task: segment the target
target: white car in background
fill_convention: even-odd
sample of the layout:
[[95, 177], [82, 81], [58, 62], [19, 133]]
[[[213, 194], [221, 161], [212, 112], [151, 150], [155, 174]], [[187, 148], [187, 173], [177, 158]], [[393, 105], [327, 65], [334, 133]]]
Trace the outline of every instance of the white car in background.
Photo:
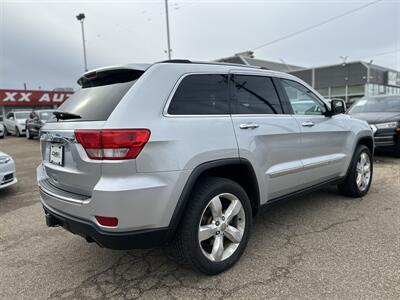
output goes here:
[[5, 129], [3, 124], [1, 122], [0, 124], [0, 139], [3, 138], [4, 138], [5, 134]]
[[14, 159], [13, 161], [12, 157], [5, 153], [0, 151], [0, 189], [2, 189], [17, 183], [16, 171], [15, 166]]
[[4, 121], [4, 124], [7, 134], [13, 134], [19, 137], [20, 136], [25, 136], [26, 132], [26, 120], [29, 116], [31, 112], [32, 111], [12, 111], [8, 113], [7, 113], [6, 117]]

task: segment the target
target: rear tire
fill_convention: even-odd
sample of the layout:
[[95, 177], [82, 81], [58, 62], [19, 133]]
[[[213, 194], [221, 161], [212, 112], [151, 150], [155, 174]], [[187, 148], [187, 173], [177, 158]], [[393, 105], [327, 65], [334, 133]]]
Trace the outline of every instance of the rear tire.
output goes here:
[[373, 160], [372, 155], [369, 149], [364, 145], [359, 145], [356, 149], [351, 163], [349, 169], [348, 173], [343, 183], [338, 186], [339, 192], [343, 195], [356, 198], [365, 196], [368, 192], [372, 181], [373, 173]]
[[250, 230], [252, 222], [252, 210], [249, 198], [244, 190], [240, 185], [233, 181], [228, 179], [215, 177], [209, 177], [203, 179], [197, 183], [191, 195], [191, 198], [185, 211], [185, 215], [178, 228], [177, 234], [173, 243], [173, 255], [179, 263], [185, 264], [197, 271], [209, 275], [214, 275], [225, 271], [234, 265], [239, 259], [245, 250], [249, 237]]

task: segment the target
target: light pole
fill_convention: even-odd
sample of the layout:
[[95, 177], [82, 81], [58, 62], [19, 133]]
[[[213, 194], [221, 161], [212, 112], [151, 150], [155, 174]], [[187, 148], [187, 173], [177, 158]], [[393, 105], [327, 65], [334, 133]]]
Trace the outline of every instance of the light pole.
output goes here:
[[171, 60], [171, 54], [170, 37], [169, 19], [168, 2], [168, 0], [165, 0], [165, 4], [166, 20], [167, 38], [167, 49], [168, 59]]
[[82, 13], [81, 13], [76, 16], [77, 20], [81, 23], [82, 36], [83, 48], [84, 64], [84, 68], [85, 72], [88, 71], [87, 65], [86, 50], [85, 42], [84, 27], [84, 23], [85, 15]]

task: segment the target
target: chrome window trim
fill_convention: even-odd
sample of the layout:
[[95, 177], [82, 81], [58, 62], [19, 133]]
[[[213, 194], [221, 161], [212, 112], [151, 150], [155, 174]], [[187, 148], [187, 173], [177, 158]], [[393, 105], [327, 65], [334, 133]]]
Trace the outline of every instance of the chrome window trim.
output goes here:
[[320, 100], [323, 104], [327, 105], [322, 96], [320, 97], [318, 93], [314, 89], [304, 82], [297, 78], [292, 75], [286, 74], [277, 74], [273, 71], [260, 69], [251, 70], [231, 69], [230, 70], [212, 71], [208, 71], [188, 72], [181, 75], [176, 82], [173, 87], [169, 95], [162, 111], [162, 116], [169, 118], [190, 118], [215, 117], [222, 118], [220, 117], [239, 116], [244, 116], [248, 117], [253, 116], [273, 116], [275, 117], [280, 115], [303, 116], [321, 116], [326, 117], [323, 115], [308, 115], [282, 114], [222, 114], [200, 115], [197, 114], [179, 115], [168, 114], [168, 109], [177, 89], [184, 78], [191, 75], [215, 75], [224, 74], [228, 75], [233, 74], [245, 75], [262, 76], [281, 79], [285, 79], [293, 81], [301, 85], [311, 91], [316, 98]]

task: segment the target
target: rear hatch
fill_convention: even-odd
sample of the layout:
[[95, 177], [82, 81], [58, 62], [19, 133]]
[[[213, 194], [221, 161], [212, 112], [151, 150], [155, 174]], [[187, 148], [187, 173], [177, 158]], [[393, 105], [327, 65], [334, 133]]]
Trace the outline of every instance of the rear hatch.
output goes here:
[[91, 196], [94, 187], [101, 176], [102, 160], [90, 159], [81, 143], [78, 143], [75, 133], [76, 130], [101, 130], [114, 109], [140, 76], [144, 73], [145, 67], [133, 69], [126, 68], [106, 69], [87, 73], [77, 81], [83, 87], [73, 94], [66, 102], [61, 105], [54, 116], [50, 118], [42, 128], [40, 141], [43, 164], [47, 177], [48, 183], [60, 189], [70, 192], [87, 196]]

